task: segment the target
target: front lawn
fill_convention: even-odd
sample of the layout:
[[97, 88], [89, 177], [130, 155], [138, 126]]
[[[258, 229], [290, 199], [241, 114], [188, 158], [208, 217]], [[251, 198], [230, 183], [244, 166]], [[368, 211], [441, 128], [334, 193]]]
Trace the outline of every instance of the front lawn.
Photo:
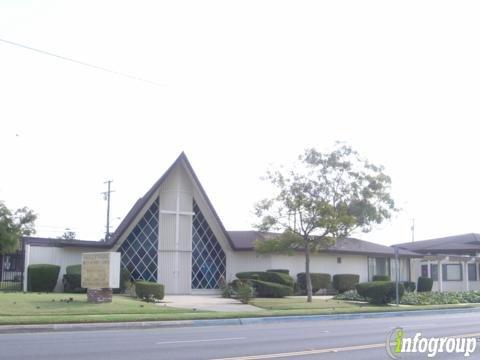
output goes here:
[[475, 305], [452, 305], [416, 306], [402, 305], [400, 309], [394, 306], [376, 306], [364, 303], [333, 300], [314, 299], [313, 303], [307, 303], [305, 297], [293, 297], [276, 299], [268, 298], [256, 298], [250, 303], [262, 309], [255, 312], [228, 312], [196, 311], [192, 309], [180, 309], [158, 304], [146, 303], [131, 297], [120, 295], [114, 295], [112, 303], [102, 304], [91, 304], [86, 301], [86, 294], [75, 294], [53, 293], [47, 294], [11, 292], [12, 293], [0, 293], [0, 325], [39, 324], [67, 323], [111, 322], [211, 319], [283, 316], [308, 315], [320, 315], [409, 310], [441, 309], [467, 307], [471, 307]]

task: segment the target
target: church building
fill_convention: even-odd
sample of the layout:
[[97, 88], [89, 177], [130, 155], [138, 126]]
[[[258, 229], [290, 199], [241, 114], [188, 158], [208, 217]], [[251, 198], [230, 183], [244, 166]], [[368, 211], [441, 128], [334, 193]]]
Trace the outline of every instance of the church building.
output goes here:
[[[62, 266], [56, 290], [63, 291], [61, 280], [67, 266], [81, 263], [81, 254], [85, 252], [112, 251], [121, 252], [121, 264], [129, 270], [133, 279], [141, 279], [163, 283], [167, 294], [217, 293], [222, 280], [231, 281], [237, 272], [273, 269], [289, 269], [292, 276], [304, 271], [304, 257], [302, 253], [291, 255], [258, 255], [254, 249], [254, 242], [273, 235], [254, 231], [227, 231], [221, 221], [186, 156], [183, 152], [150, 189], [136, 202], [109, 239], [105, 241], [70, 240], [32, 237], [22, 237], [22, 259], [18, 260], [26, 270], [30, 264], [56, 264]], [[395, 276], [394, 248], [348, 237], [322, 253], [314, 254], [311, 259], [311, 271], [332, 274], [358, 274], [361, 281], [366, 281], [378, 274]], [[399, 269], [401, 280], [410, 280], [410, 258], [416, 254], [405, 249], [401, 251]], [[27, 272], [23, 271], [22, 287], [26, 290]], [[1, 276], [9, 276], [2, 265]]]

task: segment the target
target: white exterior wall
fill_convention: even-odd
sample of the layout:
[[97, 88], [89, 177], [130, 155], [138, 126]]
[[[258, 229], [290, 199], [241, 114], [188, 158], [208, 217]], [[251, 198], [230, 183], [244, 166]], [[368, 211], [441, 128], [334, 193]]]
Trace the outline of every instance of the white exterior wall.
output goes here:
[[[285, 255], [276, 255], [264, 256], [258, 255], [253, 251], [240, 251], [229, 254], [230, 258], [226, 263], [230, 265], [227, 269], [227, 278], [229, 282], [235, 278], [235, 273], [245, 271], [264, 271], [270, 269], [289, 269], [291, 276], [295, 278], [298, 273], [305, 272], [305, 258], [303, 254]], [[327, 273], [331, 275], [340, 274], [359, 274], [361, 283], [368, 280], [368, 267], [367, 256], [363, 255], [322, 254], [312, 254], [310, 266], [311, 272], [323, 273]], [[341, 263], [337, 264], [337, 257], [341, 257]]]
[[[465, 291], [466, 289], [465, 272], [462, 267], [463, 275], [463, 281], [448, 281], [443, 279], [442, 283], [442, 287], [444, 292], [453, 291], [451, 292]], [[421, 265], [428, 265], [427, 261], [422, 261], [422, 259], [411, 259], [412, 273], [412, 281], [417, 282], [419, 277], [421, 276]], [[480, 263], [477, 263], [477, 281], [469, 281], [469, 290], [480, 290], [480, 274], [478, 274], [480, 266]], [[439, 291], [439, 282], [434, 280], [433, 284], [432, 291]], [[443, 260], [441, 264], [458, 264], [458, 261], [449, 261]], [[430, 261], [430, 264], [438, 264], [438, 261]]]
[[54, 290], [55, 292], [59, 292], [63, 291], [63, 287], [62, 280], [63, 276], [66, 272], [66, 266], [81, 264], [81, 254], [84, 252], [92, 252], [92, 248], [70, 248], [56, 247], [38, 246], [30, 245], [29, 262], [26, 266], [34, 264], [52, 264], [60, 266], [60, 271], [56, 286]]

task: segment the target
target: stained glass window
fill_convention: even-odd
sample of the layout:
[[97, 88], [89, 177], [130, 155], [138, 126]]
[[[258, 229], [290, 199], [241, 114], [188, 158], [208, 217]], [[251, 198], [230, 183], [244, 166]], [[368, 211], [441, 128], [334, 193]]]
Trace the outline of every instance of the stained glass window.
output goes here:
[[192, 289], [218, 289], [220, 278], [225, 278], [226, 268], [226, 257], [224, 252], [199, 208], [195, 201], [193, 203], [193, 210], [194, 214], [193, 218], [192, 241]]
[[159, 205], [159, 200], [157, 198], [124, 241], [119, 250], [122, 254], [121, 259], [122, 267], [126, 267], [129, 271], [132, 279], [137, 280], [157, 281], [157, 271], [158, 233]]

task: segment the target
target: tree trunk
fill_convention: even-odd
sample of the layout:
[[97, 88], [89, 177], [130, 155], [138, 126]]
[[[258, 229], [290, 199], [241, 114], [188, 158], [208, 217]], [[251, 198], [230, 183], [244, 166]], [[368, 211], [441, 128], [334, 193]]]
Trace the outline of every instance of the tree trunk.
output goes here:
[[307, 292], [307, 302], [312, 302], [312, 286], [310, 272], [310, 252], [308, 239], [304, 241], [305, 247], [305, 276]]

